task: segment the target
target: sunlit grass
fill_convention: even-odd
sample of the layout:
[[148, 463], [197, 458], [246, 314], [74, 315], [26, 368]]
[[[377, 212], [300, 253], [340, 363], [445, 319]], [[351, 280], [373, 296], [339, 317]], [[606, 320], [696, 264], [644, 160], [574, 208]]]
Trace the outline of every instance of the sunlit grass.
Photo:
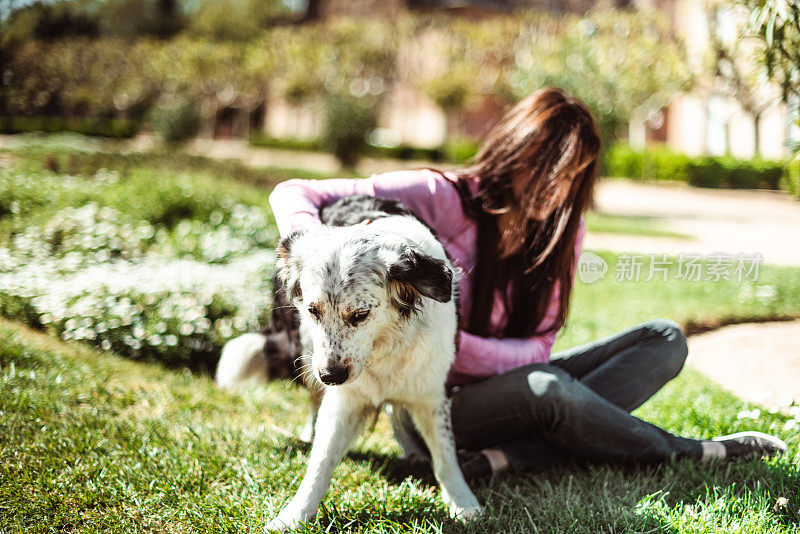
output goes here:
[[[308, 404], [304, 392], [283, 382], [238, 394], [221, 393], [208, 378], [125, 360], [76, 345], [68, 345], [4, 320], [0, 325], [0, 532], [257, 532], [297, 488], [307, 457], [307, 448], [283, 434], [298, 432]], [[675, 432], [701, 437], [748, 428], [777, 433], [790, 442], [791, 456], [779, 460], [701, 465], [684, 461], [653, 467], [576, 466], [502, 479], [477, 488], [477, 496], [486, 506], [486, 517], [465, 527], [448, 519], [429, 471], [400, 460], [385, 420], [356, 446], [337, 469], [319, 519], [309, 526], [309, 532], [732, 532], [732, 525], [743, 524], [743, 532], [791, 532], [797, 530], [800, 475], [797, 436], [782, 431], [784, 416], [765, 414], [760, 420], [743, 422], [735, 416], [746, 405], [693, 372], [686, 371], [637, 413]], [[787, 497], [790, 507], [774, 509], [778, 497]]]
[[585, 216], [587, 231], [595, 233], [614, 234], [650, 237], [660, 237], [677, 239], [692, 240], [691, 236], [666, 229], [662, 218], [654, 217], [608, 214], [596, 211], [589, 211]]
[[[564, 348], [608, 335], [647, 320], [658, 318], [672, 319], [694, 331], [729, 323], [783, 319], [800, 317], [800, 268], [761, 265], [758, 270], [757, 279], [753, 280], [754, 273], [740, 281], [731, 274], [730, 279], [691, 281], [677, 278], [679, 258], [666, 257], [669, 266], [666, 278], [655, 268], [652, 279], [648, 280], [652, 258], [643, 254], [634, 261], [641, 262], [638, 281], [627, 281], [626, 276], [632, 272], [623, 265], [630, 265], [634, 260], [628, 258], [628, 264], [619, 260], [624, 256], [608, 252], [598, 252], [609, 267], [605, 277], [592, 283], [585, 283], [576, 279], [567, 325], [557, 340], [556, 348]], [[706, 261], [701, 278], [705, 278], [710, 271]], [[658, 256], [655, 261], [662, 262], [663, 258]]]
[[[127, 360], [74, 343], [67, 344], [8, 320], [0, 320], [0, 532], [257, 532], [297, 490], [309, 449], [294, 439], [306, 416], [308, 394], [284, 381], [235, 394], [219, 391], [208, 376]], [[787, 417], [762, 410], [758, 420], [738, 419], [739, 411], [754, 408], [688, 369], [635, 413], [673, 432], [693, 437], [708, 437], [750, 428], [777, 434], [790, 443], [790, 456], [765, 462], [737, 462], [706, 465], [683, 461], [648, 467], [592, 466], [559, 466], [545, 472], [500, 479], [475, 489], [487, 513], [473, 524], [462, 525], [449, 520], [429, 468], [402, 461], [385, 419], [356, 445], [335, 472], [332, 486], [309, 532], [498, 532], [681, 532], [800, 532], [800, 461], [798, 431], [783, 430]], [[800, 317], [800, 269], [762, 266], [756, 281], [729, 280], [692, 282], [676, 279], [676, 260], [664, 281], [658, 275], [648, 282], [649, 257], [642, 257], [641, 281], [616, 281], [619, 256], [600, 252], [609, 269], [604, 279], [591, 283], [576, 282], [569, 321], [557, 342], [556, 350], [603, 337], [651, 318], [670, 318], [693, 328], [737, 321]], [[51, 175], [43, 165], [75, 166], [77, 186], [53, 198], [34, 187], [10, 190], [31, 209], [4, 228], [12, 231], [74, 203], [93, 201], [142, 218], [167, 217], [175, 205], [193, 216], [204, 217], [226, 196], [267, 209], [265, 189], [199, 168], [174, 176], [168, 157], [132, 159], [126, 156], [48, 160], [40, 155], [19, 159], [31, 177]], [[589, 230], [658, 236], [658, 220], [589, 216]], [[120, 173], [118, 187], [91, 186], [100, 167]], [[175, 200], [182, 184], [194, 192], [185, 202]]]

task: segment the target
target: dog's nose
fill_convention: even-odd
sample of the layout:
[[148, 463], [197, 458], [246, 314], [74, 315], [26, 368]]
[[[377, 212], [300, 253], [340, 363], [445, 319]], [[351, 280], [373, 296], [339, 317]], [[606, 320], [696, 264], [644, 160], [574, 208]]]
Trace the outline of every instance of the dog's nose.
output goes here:
[[349, 376], [349, 369], [343, 366], [333, 365], [320, 370], [320, 380], [327, 385], [339, 385], [345, 382]]

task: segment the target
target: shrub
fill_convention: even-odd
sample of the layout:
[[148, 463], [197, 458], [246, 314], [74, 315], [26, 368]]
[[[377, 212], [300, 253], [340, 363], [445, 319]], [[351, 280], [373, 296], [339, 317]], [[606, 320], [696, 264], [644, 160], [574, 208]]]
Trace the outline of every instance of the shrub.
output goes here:
[[138, 132], [140, 125], [137, 121], [120, 119], [98, 118], [69, 118], [54, 116], [7, 116], [0, 118], [0, 133], [14, 134], [36, 132], [58, 133], [63, 132], [72, 132], [84, 135], [114, 138], [131, 138]]
[[17, 269], [0, 273], [0, 312], [42, 326], [65, 339], [85, 341], [130, 357], [157, 360], [170, 364], [191, 364], [219, 349], [226, 340], [241, 333], [258, 328], [264, 311], [270, 304], [267, 284], [274, 259], [272, 251], [263, 251], [219, 266], [191, 260], [148, 258], [136, 262], [117, 261], [70, 269], [80, 258], [70, 258], [67, 266], [65, 261], [32, 265], [22, 262]]
[[[272, 247], [276, 237], [276, 230], [260, 207], [241, 203], [212, 189], [207, 195], [189, 176], [159, 187], [148, 187], [143, 175], [123, 183], [115, 172], [103, 171], [88, 179], [52, 174], [25, 174], [0, 171], [0, 219], [20, 221], [19, 228], [0, 249], [0, 313], [46, 328], [65, 339], [86, 341], [128, 356], [196, 367], [212, 365], [222, 344], [231, 337], [261, 326], [270, 303], [269, 285], [275, 256]], [[147, 210], [135, 205], [127, 212], [84, 200], [88, 199], [109, 203], [135, 196], [161, 198], [168, 207], [175, 202], [162, 192], [171, 186], [183, 190], [187, 197], [201, 200], [188, 211], [191, 217], [173, 221], [159, 218], [159, 209]], [[76, 205], [52, 210], [65, 202]]]
[[161, 136], [163, 140], [169, 144], [179, 144], [187, 141], [195, 137], [199, 131], [201, 122], [200, 115], [196, 103], [189, 101], [177, 101], [171, 102], [161, 102], [149, 111], [149, 122], [154, 132]]
[[[13, 143], [18, 168], [33, 175], [45, 171], [66, 173], [70, 175], [92, 177], [106, 169], [113, 169], [123, 182], [131, 177], [157, 173], [184, 176], [188, 173], [195, 177], [210, 177], [215, 182], [221, 180], [234, 180], [267, 187], [290, 177], [310, 178], [322, 178], [321, 174], [299, 169], [254, 168], [232, 160], [218, 160], [174, 150], [159, 150], [145, 153], [141, 152], [125, 153], [101, 150], [102, 145], [90, 142], [95, 140], [75, 135], [59, 140], [27, 136], [23, 139], [15, 138], [9, 142]], [[209, 191], [216, 195], [224, 192], [224, 187], [211, 187], [210, 183], [206, 183], [203, 188], [193, 188], [193, 194], [205, 194]], [[152, 181], [156, 185], [166, 181], [161, 179]]]
[[[457, 163], [462, 163], [468, 161], [478, 152], [480, 145], [472, 140], [463, 140], [448, 143], [436, 148], [419, 147], [403, 144], [391, 147], [375, 146], [371, 145], [364, 147], [364, 153], [377, 157], [405, 160], [422, 160], [434, 162], [447, 161]], [[290, 139], [281, 139], [269, 137], [258, 134], [250, 137], [249, 144], [255, 147], [316, 151], [324, 149], [330, 146], [318, 140]]]
[[607, 176], [637, 178], [643, 178], [643, 173], [642, 165], [643, 161], [641, 152], [635, 150], [626, 144], [618, 143], [605, 151], [603, 162], [603, 174]]
[[467, 140], [460, 140], [458, 141], [451, 141], [443, 148], [449, 162], [450, 161], [456, 163], [463, 163], [468, 161], [476, 155], [480, 148], [479, 144], [473, 141]]
[[758, 188], [777, 189], [781, 184], [786, 168], [783, 162], [766, 160], [758, 158], [747, 160], [738, 159], [731, 156], [709, 156], [691, 157], [684, 154], [672, 151], [663, 146], [649, 147], [644, 150], [636, 150], [625, 144], [617, 144], [606, 150], [603, 156], [602, 167], [603, 173], [608, 176], [620, 176], [641, 179], [678, 181], [701, 187], [714, 187], [754, 189]]
[[42, 216], [49, 217], [55, 209], [69, 205], [83, 205], [100, 192], [111, 181], [115, 179], [114, 173], [100, 172], [90, 180], [84, 180], [69, 176], [59, 176], [56, 181], [52, 176], [30, 173], [0, 171], [0, 243], [4, 235], [22, 231], [34, 221], [40, 221]]
[[320, 150], [322, 142], [314, 139], [310, 140], [300, 139], [282, 139], [270, 137], [260, 134], [254, 134], [249, 139], [249, 144], [255, 147], [272, 148], [276, 148], [292, 150], [302, 150], [313, 151]]
[[708, 156], [693, 159], [689, 164], [688, 174], [689, 173], [688, 183], [695, 186], [704, 187], [721, 187], [725, 185], [727, 170], [723, 164], [723, 159]]
[[781, 187], [791, 195], [799, 199], [800, 199], [800, 160], [794, 159], [787, 168], [786, 172], [782, 177], [780, 183]]
[[363, 99], [344, 94], [332, 94], [327, 96], [325, 103], [325, 132], [323, 138], [323, 145], [333, 152], [336, 157], [345, 168], [353, 168], [361, 155], [367, 148], [366, 138], [369, 132], [375, 128], [377, 120], [375, 108]]
[[651, 162], [653, 179], [660, 180], [688, 182], [689, 180], [689, 166], [691, 162], [691, 158], [685, 154], [674, 152], [663, 147], [657, 147], [652, 150], [652, 157]]

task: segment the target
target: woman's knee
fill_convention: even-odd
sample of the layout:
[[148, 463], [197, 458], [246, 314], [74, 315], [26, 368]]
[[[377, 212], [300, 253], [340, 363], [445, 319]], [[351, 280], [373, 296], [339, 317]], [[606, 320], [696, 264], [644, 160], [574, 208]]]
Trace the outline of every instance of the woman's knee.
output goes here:
[[664, 319], [658, 319], [644, 324], [661, 342], [658, 345], [659, 349], [656, 355], [658, 363], [663, 368], [665, 373], [668, 374], [670, 379], [678, 375], [682, 368], [686, 360], [688, 353], [687, 339], [681, 328], [675, 321]]
[[576, 395], [575, 379], [565, 371], [560, 368], [553, 366], [548, 366], [545, 368], [536, 370], [528, 373], [527, 378], [529, 389], [533, 399], [539, 402], [553, 401], [563, 404], [571, 400]]

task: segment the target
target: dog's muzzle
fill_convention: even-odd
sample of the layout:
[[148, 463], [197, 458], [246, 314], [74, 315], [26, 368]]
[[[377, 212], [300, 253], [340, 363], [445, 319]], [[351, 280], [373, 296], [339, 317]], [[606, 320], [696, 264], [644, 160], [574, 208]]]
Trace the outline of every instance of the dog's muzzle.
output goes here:
[[349, 378], [350, 372], [347, 367], [339, 365], [332, 365], [319, 370], [319, 377], [322, 382], [327, 385], [341, 385]]

